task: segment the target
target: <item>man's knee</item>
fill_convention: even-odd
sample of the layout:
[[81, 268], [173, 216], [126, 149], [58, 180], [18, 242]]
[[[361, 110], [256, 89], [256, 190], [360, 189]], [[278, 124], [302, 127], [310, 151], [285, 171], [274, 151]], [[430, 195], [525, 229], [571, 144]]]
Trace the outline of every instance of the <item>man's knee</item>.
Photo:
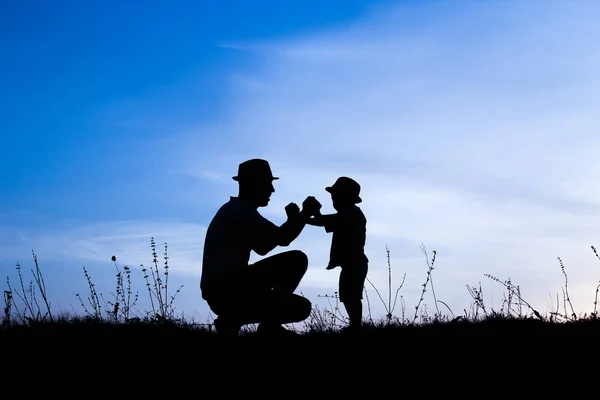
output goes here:
[[297, 302], [295, 306], [295, 312], [297, 316], [296, 319], [298, 322], [302, 321], [306, 319], [311, 315], [312, 309], [312, 303], [307, 298], [300, 296], [297, 297]]
[[303, 252], [299, 250], [292, 250], [286, 253], [288, 258], [289, 265], [291, 265], [298, 270], [298, 272], [303, 274], [307, 271], [308, 265], [308, 259], [307, 255]]
[[311, 315], [312, 311], [312, 304], [309, 299], [304, 298], [305, 302], [304, 302], [302, 311], [303, 313], [304, 319], [308, 318]]

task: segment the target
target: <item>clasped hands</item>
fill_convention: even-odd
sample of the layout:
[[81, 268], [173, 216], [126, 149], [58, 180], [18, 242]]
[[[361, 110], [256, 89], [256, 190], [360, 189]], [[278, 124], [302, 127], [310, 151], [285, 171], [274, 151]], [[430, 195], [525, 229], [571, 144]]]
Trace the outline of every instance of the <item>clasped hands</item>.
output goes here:
[[302, 202], [302, 212], [299, 207], [296, 203], [292, 202], [288, 204], [285, 208], [286, 214], [288, 218], [295, 216], [301, 213], [301, 212], [305, 214], [310, 217], [315, 215], [321, 210], [321, 205], [319, 201], [313, 196], [309, 196]]

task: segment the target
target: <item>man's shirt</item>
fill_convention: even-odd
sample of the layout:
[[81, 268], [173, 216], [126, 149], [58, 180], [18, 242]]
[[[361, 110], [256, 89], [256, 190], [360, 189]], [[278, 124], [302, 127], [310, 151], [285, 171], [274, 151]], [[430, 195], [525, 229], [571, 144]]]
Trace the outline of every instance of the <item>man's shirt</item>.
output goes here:
[[227, 288], [228, 280], [238, 270], [248, 267], [251, 251], [265, 247], [265, 243], [272, 243], [276, 241], [278, 226], [262, 216], [255, 207], [236, 197], [231, 197], [229, 201], [220, 208], [209, 225], [207, 231], [204, 244], [201, 281], [200, 286], [204, 298], [212, 293], [219, 292]]

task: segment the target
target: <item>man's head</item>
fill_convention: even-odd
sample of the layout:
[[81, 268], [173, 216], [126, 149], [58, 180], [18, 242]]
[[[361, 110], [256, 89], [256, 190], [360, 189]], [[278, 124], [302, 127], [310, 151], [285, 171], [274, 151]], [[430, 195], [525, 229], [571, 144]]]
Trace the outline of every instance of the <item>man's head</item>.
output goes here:
[[239, 183], [239, 195], [258, 207], [266, 206], [269, 202], [271, 194], [275, 191], [273, 186], [272, 181], [280, 178], [273, 176], [269, 163], [265, 160], [261, 159], [250, 159], [240, 164], [238, 168], [238, 174], [231, 178]]

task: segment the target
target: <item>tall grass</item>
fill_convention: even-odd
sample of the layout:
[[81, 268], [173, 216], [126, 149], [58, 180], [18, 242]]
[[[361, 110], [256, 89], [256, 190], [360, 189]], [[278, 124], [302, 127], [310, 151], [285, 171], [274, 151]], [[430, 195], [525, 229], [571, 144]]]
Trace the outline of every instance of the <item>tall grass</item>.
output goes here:
[[[87, 294], [75, 293], [84, 315], [74, 310], [74, 319], [82, 318], [87, 321], [113, 323], [142, 322], [160, 322], [181, 323], [185, 322], [176, 313], [174, 303], [183, 286], [169, 292], [169, 259], [167, 243], [164, 243], [163, 262], [159, 262], [155, 240], [151, 237], [150, 244], [152, 255], [152, 263], [150, 267], [140, 266], [150, 305], [150, 310], [143, 311], [138, 308], [140, 297], [139, 292], [132, 290], [132, 268], [127, 265], [120, 267], [114, 254], [111, 259], [116, 271], [115, 290], [107, 296], [97, 291], [96, 286], [88, 270], [83, 266], [83, 273], [87, 287]], [[7, 289], [4, 290], [4, 301], [2, 326], [27, 325], [55, 322], [44, 279], [36, 254], [32, 252], [35, 269], [30, 270], [33, 278], [25, 282], [21, 265], [17, 263], [16, 268], [19, 287], [13, 287], [9, 275], [6, 279]], [[64, 314], [60, 319], [62, 324], [65, 319]]]
[[[411, 316], [407, 315], [405, 298], [400, 292], [405, 283], [406, 273], [403, 274], [400, 284], [395, 288], [393, 284], [390, 250], [386, 247], [388, 280], [387, 293], [382, 294], [378, 288], [367, 278], [367, 282], [376, 294], [386, 313], [382, 319], [374, 320], [371, 309], [367, 288], [363, 288], [367, 312], [365, 323], [369, 326], [387, 327], [391, 326], [398, 327], [461, 321], [480, 322], [491, 319], [518, 320], [535, 319], [539, 321], [553, 323], [598, 320], [598, 298], [600, 290], [600, 280], [596, 287], [592, 313], [577, 315], [568, 291], [568, 276], [562, 259], [557, 257], [560, 268], [564, 277], [564, 284], [561, 288], [563, 295], [562, 305], [563, 311], [551, 310], [546, 318], [524, 298], [520, 286], [513, 283], [510, 278], [503, 280], [491, 274], [483, 275], [504, 287], [502, 304], [498, 310], [485, 305], [481, 282], [476, 286], [466, 285], [467, 290], [473, 301], [469, 310], [465, 309], [463, 315], [456, 315], [447, 303], [437, 298], [433, 281], [433, 274], [437, 253], [434, 249], [430, 257], [425, 246], [421, 244], [421, 250], [425, 256], [426, 266], [426, 274], [419, 298]], [[337, 291], [332, 295], [319, 295], [319, 297], [326, 298], [328, 303], [324, 306], [316, 306], [309, 321], [304, 326], [309, 330], [335, 331], [347, 324], [349, 320], [340, 307]], [[427, 289], [431, 291], [435, 312], [430, 316], [424, 303]], [[599, 261], [600, 255], [594, 246], [590, 246]], [[399, 299], [401, 306], [398, 315], [394, 314]], [[438, 305], [442, 305], [449, 314], [444, 314]]]
[[[3, 326], [15, 322], [20, 323], [27, 322], [29, 323], [43, 321], [48, 321], [52, 322], [54, 319], [51, 308], [51, 304], [48, 298], [46, 287], [42, 272], [40, 268], [36, 254], [32, 252], [33, 260], [35, 268], [31, 269], [32, 278], [26, 284], [23, 278], [22, 267], [17, 261], [16, 268], [19, 286], [14, 288], [11, 285], [10, 279], [7, 275], [7, 290], [4, 291], [4, 297], [5, 303], [2, 324]], [[15, 297], [19, 301], [15, 301]]]
[[[33, 266], [30, 270], [31, 278], [25, 280], [22, 265], [16, 263], [17, 285], [13, 285], [10, 277], [6, 277], [6, 288], [3, 292], [4, 303], [1, 324], [2, 328], [48, 324], [65, 324], [83, 321], [96, 324], [163, 324], [212, 330], [212, 320], [201, 325], [176, 314], [175, 301], [183, 286], [171, 290], [169, 279], [169, 256], [167, 243], [164, 243], [164, 252], [159, 256], [154, 238], [150, 239], [150, 248], [152, 257], [150, 266], [138, 265], [150, 310], [140, 310], [141, 293], [133, 288], [132, 281], [137, 270], [125, 265], [119, 265], [114, 254], [110, 259], [115, 269], [115, 289], [106, 296], [98, 291], [90, 273], [84, 266], [83, 273], [88, 293], [76, 293], [81, 310], [74, 310], [73, 315], [54, 315], [44, 279], [36, 254], [32, 252]], [[600, 290], [600, 281], [596, 287], [592, 314], [578, 315], [571, 301], [568, 286], [568, 276], [562, 259], [558, 257], [558, 263], [564, 277], [562, 304], [557, 300], [557, 308], [550, 311], [549, 316], [545, 317], [524, 298], [520, 286], [513, 283], [510, 279], [502, 280], [491, 274], [483, 275], [503, 287], [503, 300], [499, 310], [495, 310], [485, 304], [481, 282], [476, 286], [465, 285], [473, 301], [469, 310], [465, 309], [463, 315], [456, 316], [450, 307], [436, 296], [433, 273], [435, 269], [437, 253], [434, 249], [430, 255], [423, 244], [421, 248], [425, 259], [424, 282], [413, 311], [408, 312], [402, 291], [406, 278], [405, 272], [398, 284], [394, 282], [389, 249], [386, 245], [387, 263], [387, 293], [382, 293], [370, 279], [366, 280], [385, 310], [384, 317], [375, 318], [372, 312], [372, 306], [367, 287], [363, 289], [366, 310], [364, 324], [366, 328], [393, 328], [442, 324], [461, 321], [470, 322], [483, 322], [491, 319], [520, 320], [534, 319], [542, 322], [557, 323], [598, 320], [598, 294]], [[326, 301], [325, 305], [314, 304], [311, 316], [302, 323], [302, 330], [307, 333], [335, 333], [348, 324], [348, 318], [340, 304], [338, 292], [331, 295], [318, 295]], [[433, 315], [429, 314], [425, 300], [427, 292], [430, 292], [434, 308]], [[595, 247], [590, 246], [598, 261], [600, 257]], [[252, 327], [245, 327], [242, 333], [252, 333]], [[449, 314], [443, 313], [439, 306], [443, 305]]]

